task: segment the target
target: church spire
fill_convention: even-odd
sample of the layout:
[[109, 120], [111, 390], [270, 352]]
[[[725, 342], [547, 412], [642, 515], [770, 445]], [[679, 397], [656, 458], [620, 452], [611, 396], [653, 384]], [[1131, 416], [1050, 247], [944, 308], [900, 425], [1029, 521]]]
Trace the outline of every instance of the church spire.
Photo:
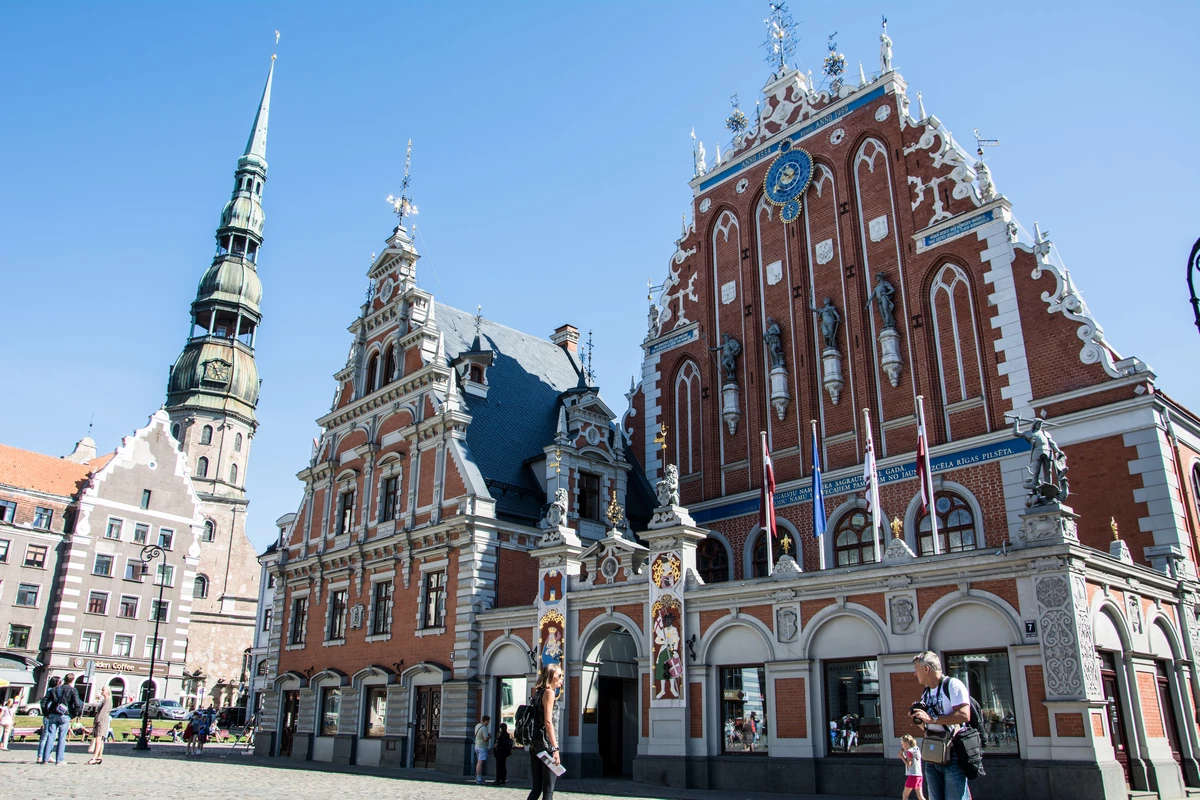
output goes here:
[[263, 162], [264, 170], [266, 162], [266, 146], [270, 101], [272, 82], [276, 56], [272, 55], [271, 64], [257, 114], [244, 153], [245, 158], [252, 156]]

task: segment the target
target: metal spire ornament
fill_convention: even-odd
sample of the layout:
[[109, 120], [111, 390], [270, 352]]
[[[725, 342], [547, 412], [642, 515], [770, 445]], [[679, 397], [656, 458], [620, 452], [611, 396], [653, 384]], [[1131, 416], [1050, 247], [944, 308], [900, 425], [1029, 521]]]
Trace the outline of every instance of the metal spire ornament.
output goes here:
[[837, 52], [837, 44], [834, 39], [838, 32], [834, 32], [828, 36], [828, 54], [823, 61], [823, 73], [830, 78], [830, 94], [835, 97], [843, 84], [841, 77], [846, 71], [846, 60], [843, 54]]
[[795, 24], [784, 2], [773, 2], [769, 4], [771, 10], [768, 18], [764, 20], [769, 37], [762, 45], [767, 54], [765, 60], [780, 76], [787, 68], [787, 62], [795, 57], [797, 39], [794, 34]]
[[730, 102], [733, 110], [725, 122], [725, 127], [737, 137], [747, 130], [749, 123], [745, 113], [741, 111], [737, 92], [731, 96]]
[[408, 196], [410, 180], [411, 154], [412, 142], [410, 138], [407, 145], [405, 164], [403, 178], [401, 183], [399, 196], [389, 195], [386, 200], [393, 207], [398, 219], [398, 227], [402, 227], [404, 216], [417, 215], [418, 209]]

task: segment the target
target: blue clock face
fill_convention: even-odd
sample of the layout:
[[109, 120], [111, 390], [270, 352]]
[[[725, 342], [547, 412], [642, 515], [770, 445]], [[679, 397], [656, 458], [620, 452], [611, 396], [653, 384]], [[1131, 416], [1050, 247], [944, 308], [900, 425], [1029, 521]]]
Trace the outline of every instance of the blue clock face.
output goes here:
[[811, 156], [804, 150], [790, 147], [790, 142], [788, 147], [781, 146], [781, 152], [768, 169], [765, 181], [765, 192], [768, 200], [774, 204], [785, 207], [799, 199], [807, 188], [813, 174], [813, 164]]

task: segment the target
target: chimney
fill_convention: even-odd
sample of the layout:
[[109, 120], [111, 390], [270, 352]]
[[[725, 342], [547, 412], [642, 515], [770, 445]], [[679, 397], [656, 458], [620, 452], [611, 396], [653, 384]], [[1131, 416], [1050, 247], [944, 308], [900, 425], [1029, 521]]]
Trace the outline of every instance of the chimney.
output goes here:
[[83, 437], [76, 445], [72, 453], [62, 457], [63, 459], [78, 463], [86, 463], [96, 458], [97, 450], [94, 440], [90, 437]]
[[569, 353], [576, 353], [578, 349], [579, 333], [577, 328], [568, 324], [564, 324], [555, 330], [555, 331], [550, 337], [550, 341], [559, 346]]

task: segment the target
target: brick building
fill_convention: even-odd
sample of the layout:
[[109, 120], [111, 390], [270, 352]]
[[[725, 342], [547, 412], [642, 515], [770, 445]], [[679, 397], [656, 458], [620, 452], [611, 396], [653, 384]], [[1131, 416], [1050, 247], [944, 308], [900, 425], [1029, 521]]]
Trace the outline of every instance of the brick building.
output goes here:
[[[932, 648], [985, 709], [988, 779], [971, 787], [974, 797], [1124, 797], [1130, 789], [1175, 798], [1200, 785], [1196, 718], [1199, 587], [1195, 565], [1200, 457], [1200, 418], [1159, 392], [1146, 364], [1117, 354], [1043, 234], [1024, 232], [984, 165], [958, 147], [941, 121], [910, 100], [884, 33], [878, 74], [847, 84], [832, 70], [826, 88], [784, 65], [767, 81], [760, 118], [730, 117], [735, 139], [713, 165], [697, 150], [693, 209], [650, 315], [641, 375], [619, 426], [580, 366], [571, 327], [543, 342], [438, 304], [415, 285], [416, 251], [401, 224], [368, 274], [377, 288], [350, 329], [355, 340], [310, 464], [299, 473], [306, 494], [279, 554], [261, 752], [342, 763], [401, 764], [467, 774], [472, 726], [484, 714], [510, 722], [540, 663], [559, 659], [566, 668], [562, 741], [570, 775], [627, 775], [649, 784], [809, 793], [891, 794], [904, 784], [896, 751], [919, 693], [910, 660]], [[1031, 445], [1013, 429], [1012, 417], [1050, 420], [1068, 468], [1046, 494], [1030, 495]], [[763, 431], [773, 454], [780, 535], [771, 548], [758, 524]], [[915, 467], [920, 396], [931, 440], [933, 510], [923, 513]], [[870, 435], [879, 461], [880, 507], [866, 508], [862, 456]], [[822, 458], [825, 536], [813, 537], [812, 452]]]

